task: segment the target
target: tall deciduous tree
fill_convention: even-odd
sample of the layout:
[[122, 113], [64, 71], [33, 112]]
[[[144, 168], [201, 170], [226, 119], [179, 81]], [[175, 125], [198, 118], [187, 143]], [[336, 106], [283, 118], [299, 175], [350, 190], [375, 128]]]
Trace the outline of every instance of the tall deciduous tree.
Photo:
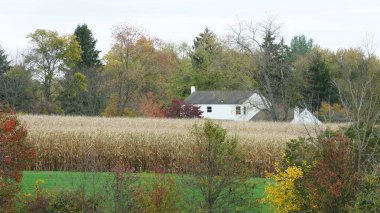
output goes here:
[[[104, 57], [106, 62], [105, 71], [109, 88], [110, 98], [107, 105], [106, 112], [115, 112], [116, 117], [125, 114], [130, 114], [131, 110], [135, 112], [140, 111], [141, 98], [148, 92], [153, 92], [159, 100], [167, 100], [166, 95], [165, 81], [176, 66], [176, 56], [174, 51], [171, 46], [164, 43], [157, 39], [145, 35], [138, 29], [134, 27], [126, 25], [121, 25], [114, 29], [114, 43], [112, 48]], [[129, 113], [123, 113], [127, 111]]]
[[348, 49], [338, 50], [336, 54], [336, 58], [339, 65], [334, 81], [339, 93], [339, 97], [342, 104], [347, 111], [351, 122], [349, 133], [353, 139], [354, 151], [356, 155], [355, 163], [356, 171], [361, 173], [377, 171], [380, 160], [380, 140], [378, 130], [376, 129], [380, 119], [380, 97], [379, 93], [380, 89], [380, 61], [372, 52], [367, 49], [363, 49]]
[[[79, 44], [73, 35], [61, 36], [56, 32], [42, 29], [38, 29], [33, 33], [29, 34], [28, 37], [32, 46], [26, 60], [29, 67], [33, 72], [35, 76], [40, 80], [43, 86], [45, 102], [48, 103], [53, 101], [52, 94], [52, 83], [55, 78], [63, 75], [65, 71], [75, 66], [77, 62], [81, 60], [81, 52]], [[46, 109], [47, 111], [47, 104]]]
[[108, 100], [107, 111], [113, 111], [116, 116], [121, 116], [127, 106], [131, 101], [133, 96], [133, 92], [137, 89], [138, 85], [136, 68], [134, 63], [139, 56], [140, 51], [145, 48], [149, 48], [149, 45], [137, 45], [140, 39], [143, 39], [143, 36], [139, 29], [135, 27], [126, 25], [120, 25], [113, 30], [114, 43], [110, 51], [105, 56], [106, 65], [105, 68], [107, 75], [109, 88], [113, 98]]
[[[290, 68], [290, 59], [289, 61], [290, 52], [288, 47], [284, 42], [283, 38], [279, 36], [279, 29], [281, 28], [272, 21], [270, 21], [265, 24], [257, 27], [250, 25], [240, 24], [238, 29], [234, 29], [234, 40], [238, 47], [248, 55], [250, 56], [253, 65], [250, 69], [254, 70], [252, 78], [255, 80], [255, 87], [259, 92], [265, 106], [264, 110], [268, 110], [270, 115], [273, 120], [286, 120], [288, 117], [288, 111], [294, 104], [294, 95], [293, 74]], [[261, 34], [261, 40], [259, 32]]]

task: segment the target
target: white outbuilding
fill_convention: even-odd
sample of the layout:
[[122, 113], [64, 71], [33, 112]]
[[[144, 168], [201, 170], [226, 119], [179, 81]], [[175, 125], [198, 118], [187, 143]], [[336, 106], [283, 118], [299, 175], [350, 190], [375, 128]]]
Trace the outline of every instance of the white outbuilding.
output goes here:
[[294, 112], [294, 117], [291, 123], [296, 124], [306, 124], [317, 125], [321, 125], [322, 123], [319, 119], [312, 114], [309, 110], [305, 109], [300, 112], [300, 109], [297, 107], [295, 107]]

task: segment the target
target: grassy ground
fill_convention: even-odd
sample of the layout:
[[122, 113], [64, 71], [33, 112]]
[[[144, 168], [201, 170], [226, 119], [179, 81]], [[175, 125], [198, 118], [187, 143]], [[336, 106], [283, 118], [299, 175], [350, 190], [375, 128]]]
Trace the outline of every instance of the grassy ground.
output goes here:
[[110, 177], [107, 173], [93, 173], [71, 172], [64, 172], [42, 171], [23, 171], [23, 177], [21, 185], [21, 193], [27, 193], [34, 194], [35, 190], [34, 185], [37, 180], [42, 180], [45, 182], [39, 185], [41, 188], [50, 192], [58, 192], [62, 190], [69, 189], [85, 189], [87, 193], [93, 193], [102, 188]]
[[[38, 180], [42, 180], [45, 182], [39, 185], [42, 190], [49, 193], [53, 192], [58, 193], [63, 190], [84, 190], [86, 194], [103, 195], [109, 192], [107, 190], [113, 178], [111, 174], [107, 173], [93, 173], [71, 172], [32, 171], [24, 171], [21, 187], [21, 193], [26, 194], [30, 193], [33, 197], [35, 193], [34, 183]], [[184, 212], [193, 212], [197, 205], [201, 200], [201, 195], [199, 191], [186, 184], [181, 184], [183, 177], [179, 175], [171, 175], [175, 179], [179, 186], [179, 192], [181, 200], [178, 204]], [[266, 180], [261, 178], [253, 178], [249, 180], [249, 187], [239, 190], [245, 190], [243, 195], [246, 199], [254, 202], [264, 196], [264, 189]], [[141, 173], [138, 175], [140, 181], [151, 181], [155, 176], [151, 173]], [[253, 209], [250, 207], [243, 208], [243, 211], [268, 212], [265, 207], [255, 204], [258, 206]]]

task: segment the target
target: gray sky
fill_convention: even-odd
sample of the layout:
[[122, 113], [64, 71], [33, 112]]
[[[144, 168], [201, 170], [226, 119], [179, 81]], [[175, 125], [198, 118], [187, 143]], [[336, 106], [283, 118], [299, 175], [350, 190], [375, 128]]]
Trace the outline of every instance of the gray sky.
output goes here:
[[27, 35], [39, 28], [58, 31], [61, 35], [72, 33], [78, 24], [86, 23], [92, 31], [98, 41], [97, 48], [104, 54], [109, 50], [112, 43], [111, 29], [121, 23], [125, 22], [142, 28], [149, 35], [162, 39], [167, 42], [179, 43], [185, 41], [191, 44], [192, 40], [207, 26], [220, 37], [231, 32], [228, 30], [239, 20], [250, 21], [257, 23], [263, 21], [269, 17], [273, 17], [283, 26], [281, 31], [287, 42], [295, 35], [304, 34], [323, 47], [332, 49], [356, 47], [361, 45], [366, 37], [372, 39], [374, 44], [377, 49], [376, 53], [380, 56], [380, 1], [374, 0], [307, 0], [236, 0], [232, 1], [216, 0], [159, 0], [154, 1], [140, 0], [28, 0], [0, 0], [0, 45], [4, 48], [8, 55], [14, 56], [18, 52], [26, 51], [28, 44]]

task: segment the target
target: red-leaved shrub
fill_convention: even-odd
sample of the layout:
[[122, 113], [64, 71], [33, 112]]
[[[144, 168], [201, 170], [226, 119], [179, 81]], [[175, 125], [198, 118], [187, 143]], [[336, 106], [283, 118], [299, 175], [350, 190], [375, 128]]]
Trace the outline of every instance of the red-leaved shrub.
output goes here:
[[173, 99], [169, 108], [165, 110], [165, 113], [166, 117], [175, 118], [201, 118], [202, 113], [203, 113], [198, 106], [195, 106], [182, 100], [177, 99]]
[[22, 170], [27, 168], [28, 164], [31, 162], [35, 155], [35, 153], [31, 146], [25, 139], [27, 135], [27, 131], [21, 124], [12, 110], [4, 110], [0, 107], [0, 209], [2, 209], [6, 212], [11, 210], [13, 204], [13, 200], [19, 189], [19, 185], [22, 175]]
[[360, 177], [359, 173], [355, 171], [352, 154], [351, 155], [352, 141], [347, 137], [338, 135], [333, 137], [320, 139], [319, 142], [321, 146], [320, 155], [317, 160], [315, 165], [310, 172], [306, 186], [310, 194], [317, 202], [321, 210], [325, 212], [339, 212], [346, 208], [349, 202], [354, 200], [360, 181]]

